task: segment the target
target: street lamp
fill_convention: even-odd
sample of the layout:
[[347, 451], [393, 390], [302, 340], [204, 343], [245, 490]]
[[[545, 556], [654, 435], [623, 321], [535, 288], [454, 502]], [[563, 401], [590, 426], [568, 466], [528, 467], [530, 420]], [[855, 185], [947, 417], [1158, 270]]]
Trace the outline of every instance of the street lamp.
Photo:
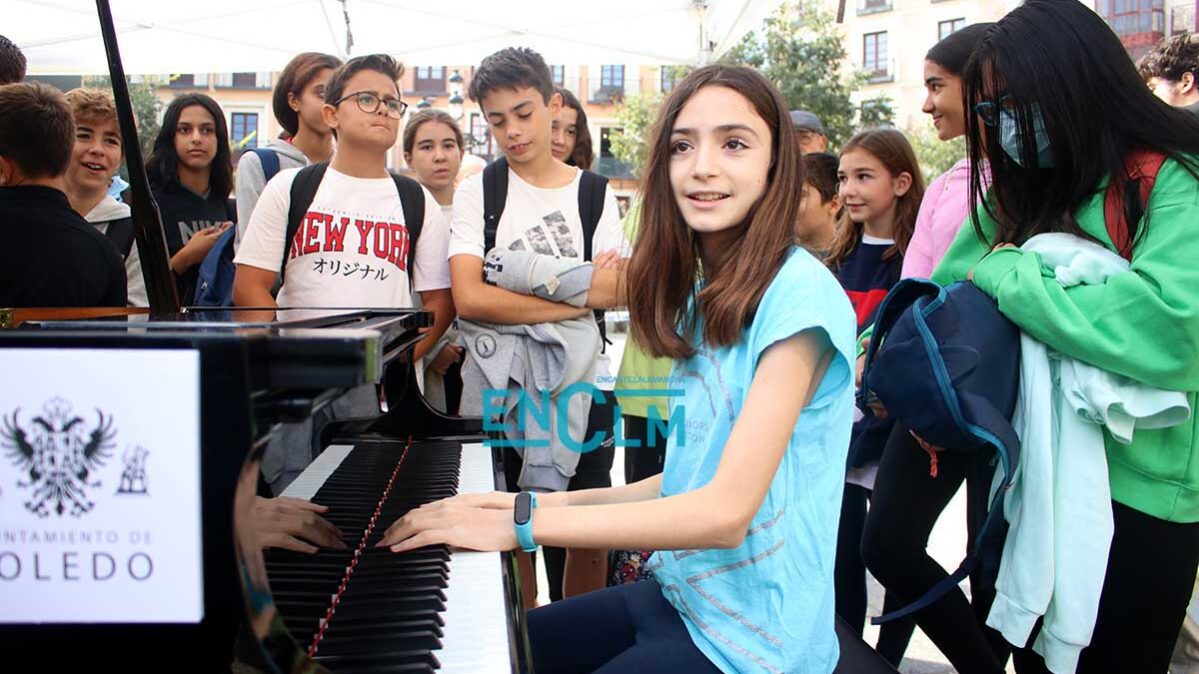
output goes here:
[[449, 77], [448, 81], [453, 84], [461, 84], [464, 80], [459, 71], [455, 69], [450, 77]]
[[416, 108], [420, 110], [424, 110], [433, 107], [427, 97], [422, 97], [419, 103], [416, 104]]

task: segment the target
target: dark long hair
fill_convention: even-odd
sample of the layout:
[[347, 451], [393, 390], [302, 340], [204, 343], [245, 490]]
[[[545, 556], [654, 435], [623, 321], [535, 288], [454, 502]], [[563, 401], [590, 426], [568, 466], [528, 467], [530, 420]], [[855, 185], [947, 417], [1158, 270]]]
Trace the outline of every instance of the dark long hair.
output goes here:
[[176, 131], [181, 113], [185, 108], [198, 105], [207, 110], [213, 117], [217, 135], [216, 154], [210, 166], [209, 189], [209, 200], [223, 202], [229, 197], [233, 187], [233, 173], [229, 135], [223, 111], [216, 101], [206, 95], [198, 93], [189, 93], [176, 97], [167, 108], [147, 166], [147, 177], [152, 185], [162, 188], [179, 185], [178, 170], [179, 162], [175, 147]]
[[[915, 228], [915, 224], [925, 189], [924, 181], [914, 150], [903, 134], [895, 129], [881, 128], [865, 130], [855, 135], [842, 149], [842, 155], [853, 150], [862, 150], [877, 158], [894, 178], [905, 172], [911, 176], [912, 184], [908, 191], [897, 200], [892, 236], [895, 243], [885, 252], [882, 259], [887, 260], [904, 255]], [[864, 224], [854, 222], [849, 218], [848, 209], [844, 209], [836, 233], [825, 261], [829, 268], [835, 270], [839, 268], [858, 245], [862, 237]]]
[[[779, 91], [754, 69], [717, 64], [697, 69], [677, 85], [662, 105], [651, 135], [648, 159], [644, 173], [638, 238], [627, 273], [632, 338], [650, 355], [680, 359], [692, 356], [697, 317], [702, 314], [704, 343], [717, 347], [735, 344], [751, 321], [764, 293], [794, 244], [793, 226], [797, 219], [803, 179], [799, 153], [787, 106]], [[765, 192], [730, 237], [730, 244], [714, 257], [704, 256], [698, 237], [682, 218], [670, 178], [671, 134], [680, 111], [697, 91], [706, 86], [722, 86], [745, 97], [770, 129], [772, 159]], [[695, 292], [702, 271], [703, 289]], [[687, 311], [692, 299], [697, 311]]]
[[983, 22], [969, 25], [953, 33], [941, 40], [928, 51], [925, 58], [936, 63], [948, 72], [960, 76], [964, 70], [978, 42], [995, 23], [989, 22]]
[[586, 112], [576, 96], [570, 91], [562, 87], [556, 87], [554, 91], [563, 97], [563, 107], [572, 109], [577, 112], [576, 134], [576, 142], [572, 153], [566, 160], [566, 164], [586, 170], [591, 168], [595, 156], [592, 137], [589, 130]]
[[[1115, 189], [1122, 191], [1130, 179], [1123, 160], [1133, 149], [1154, 150], [1182, 163], [1197, 177], [1194, 155], [1199, 154], [1199, 119], [1158, 100], [1146, 87], [1120, 41], [1101, 18], [1081, 3], [1055, 0], [1028, 0], [988, 30], [963, 73], [964, 101], [968, 112], [978, 102], [1008, 94], [1020, 137], [1034, 139], [1035, 112], [1039, 108], [1052, 149], [1054, 169], [1038, 169], [1036, 143], [1021, 143], [1022, 168], [1003, 151], [996, 128], [985, 128], [976, 114], [966, 114], [968, 151], [971, 162], [970, 192], [997, 223], [996, 241], [1020, 244], [1031, 236], [1048, 231], [1063, 231], [1088, 238], [1073, 215], [1085, 200], [1093, 198], [1102, 180], [1110, 176]], [[984, 158], [990, 161], [992, 196], [985, 199]], [[973, 225], [980, 238], [984, 238], [979, 210], [972, 211]], [[1136, 240], [1137, 224], [1130, 222], [1130, 240]]]

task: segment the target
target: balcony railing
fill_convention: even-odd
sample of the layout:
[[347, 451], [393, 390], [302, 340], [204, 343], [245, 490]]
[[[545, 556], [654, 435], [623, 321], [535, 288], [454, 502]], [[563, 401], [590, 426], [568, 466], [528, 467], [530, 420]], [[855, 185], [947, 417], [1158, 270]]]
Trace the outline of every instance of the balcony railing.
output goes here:
[[614, 86], [602, 86], [592, 90], [589, 97], [589, 102], [601, 104], [618, 103], [623, 99], [625, 92], [625, 87], [622, 85]]
[[633, 179], [635, 178], [629, 166], [614, 157], [604, 157], [602, 156], [597, 158], [591, 169], [601, 175], [609, 178], [624, 179]]

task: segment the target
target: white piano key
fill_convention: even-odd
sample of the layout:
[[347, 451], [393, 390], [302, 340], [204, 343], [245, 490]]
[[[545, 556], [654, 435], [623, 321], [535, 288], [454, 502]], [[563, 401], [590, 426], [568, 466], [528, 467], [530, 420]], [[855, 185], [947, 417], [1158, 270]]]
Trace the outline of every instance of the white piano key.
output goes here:
[[311, 501], [327, 479], [335, 472], [345, 458], [354, 449], [354, 445], [330, 445], [285, 489], [281, 496], [291, 497], [307, 501]]
[[[441, 664], [439, 672], [446, 674], [511, 674], [512, 669], [501, 567], [500, 553], [457, 551], [451, 557], [449, 583], [446, 593], [445, 623], [442, 649], [434, 652]], [[459, 493], [491, 492], [495, 489], [490, 450], [479, 443], [463, 444]]]

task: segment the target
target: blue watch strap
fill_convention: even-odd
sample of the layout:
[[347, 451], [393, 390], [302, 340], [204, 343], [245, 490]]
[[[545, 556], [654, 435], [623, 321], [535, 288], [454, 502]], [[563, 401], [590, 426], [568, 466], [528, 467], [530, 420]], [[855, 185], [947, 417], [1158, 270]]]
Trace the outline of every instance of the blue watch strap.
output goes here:
[[[523, 551], [531, 553], [536, 551], [537, 545], [533, 537], [532, 525], [533, 511], [537, 506], [537, 497], [535, 493], [531, 492], [523, 492], [516, 497], [519, 499], [527, 494], [528, 498], [528, 510], [527, 517], [522, 523], [519, 519], [515, 521], [515, 531], [518, 542]], [[519, 506], [513, 516], [517, 517], [520, 513], [521, 508]]]

